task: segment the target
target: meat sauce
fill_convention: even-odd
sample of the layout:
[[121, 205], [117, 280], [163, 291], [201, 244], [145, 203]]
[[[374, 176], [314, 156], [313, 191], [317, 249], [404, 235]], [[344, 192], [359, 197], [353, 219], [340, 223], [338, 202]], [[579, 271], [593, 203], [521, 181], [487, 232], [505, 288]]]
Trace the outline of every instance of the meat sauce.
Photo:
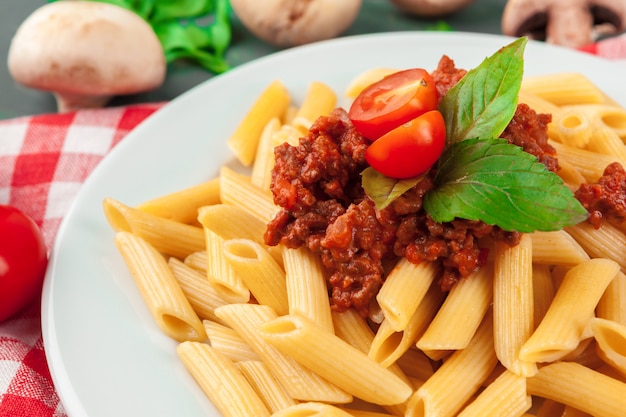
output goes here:
[[602, 175], [596, 183], [592, 184], [582, 184], [575, 193], [576, 197], [581, 203], [590, 213], [588, 220], [595, 228], [599, 228], [603, 220], [613, 223], [622, 224], [626, 221], [626, 171], [620, 163], [614, 162], [606, 167]]
[[[268, 245], [282, 244], [290, 248], [305, 246], [319, 255], [327, 273], [332, 308], [342, 312], [352, 306], [363, 315], [367, 314], [372, 300], [378, 292], [385, 278], [386, 265], [391, 265], [401, 256], [413, 263], [428, 261], [441, 263], [443, 271], [438, 283], [443, 291], [451, 289], [457, 281], [477, 270], [487, 260], [487, 251], [480, 244], [481, 238], [487, 237], [513, 246], [518, 244], [521, 235], [517, 232], [509, 232], [482, 222], [459, 219], [446, 223], [437, 223], [423, 210], [422, 201], [427, 191], [433, 188], [432, 173], [384, 209], [378, 211], [362, 189], [360, 174], [366, 167], [365, 151], [369, 143], [353, 126], [345, 110], [337, 108], [328, 117], [320, 117], [296, 146], [282, 144], [275, 148], [276, 163], [272, 173], [271, 189], [275, 203], [282, 208], [266, 229], [265, 240]], [[520, 104], [511, 122], [501, 137], [533, 154], [552, 171], [559, 170], [555, 151], [548, 143], [547, 127], [551, 115], [537, 114], [525, 104]], [[466, 74], [465, 70], [456, 68], [452, 60], [444, 55], [432, 75], [441, 97]]]

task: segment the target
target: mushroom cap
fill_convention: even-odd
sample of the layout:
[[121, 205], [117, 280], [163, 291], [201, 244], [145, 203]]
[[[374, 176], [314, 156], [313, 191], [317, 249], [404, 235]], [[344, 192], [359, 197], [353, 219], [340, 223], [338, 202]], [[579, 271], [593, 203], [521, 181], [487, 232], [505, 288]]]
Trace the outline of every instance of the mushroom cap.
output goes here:
[[593, 42], [594, 26], [603, 23], [609, 24], [616, 33], [626, 29], [626, 0], [553, 0], [549, 1], [537, 0], [509, 0], [503, 12], [501, 24], [503, 34], [511, 36], [528, 36], [532, 38], [541, 40], [545, 37], [547, 42], [568, 47], [579, 47]]
[[131, 94], [156, 88], [164, 82], [166, 65], [162, 46], [149, 24], [136, 14], [123, 8], [106, 3], [86, 1], [60, 1], [46, 4], [33, 12], [19, 27], [11, 42], [8, 57], [9, 72], [17, 82], [32, 88], [51, 91], [62, 94], [91, 95], [111, 95]]
[[361, 7], [362, 0], [293, 0], [289, 1], [279, 0], [231, 0], [231, 4], [235, 13], [247, 29], [260, 39], [275, 46], [286, 47], [295, 46], [336, 37], [345, 31], [355, 20]]
[[401, 10], [407, 13], [423, 17], [435, 17], [442, 16], [453, 13], [466, 7], [475, 0], [391, 0], [391, 2]]

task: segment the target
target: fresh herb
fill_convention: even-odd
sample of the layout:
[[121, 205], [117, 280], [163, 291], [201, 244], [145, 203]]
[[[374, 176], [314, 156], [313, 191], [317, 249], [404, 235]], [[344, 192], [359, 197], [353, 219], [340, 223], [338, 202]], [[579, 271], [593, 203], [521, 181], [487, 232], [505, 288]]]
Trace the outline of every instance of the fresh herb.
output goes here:
[[[501, 49], [465, 75], [443, 98], [439, 108], [446, 122], [447, 145], [436, 166], [435, 187], [424, 195], [424, 209], [436, 222], [447, 222], [457, 218], [482, 221], [508, 231], [531, 232], [537, 230], [558, 230], [587, 219], [588, 213], [556, 174], [552, 173], [531, 154], [499, 137], [514, 116], [523, 74], [523, 52], [528, 39], [520, 38]], [[363, 188], [379, 209], [386, 207], [395, 199], [418, 182], [420, 178], [401, 181], [370, 172], [370, 168], [363, 173]]]
[[231, 27], [230, 16], [231, 8], [229, 0], [90, 0], [108, 3], [131, 10], [144, 19], [150, 24], [162, 45], [166, 61], [170, 63], [180, 59], [186, 59], [199, 65], [205, 69], [214, 73], [221, 73], [226, 71], [230, 68], [225, 58], [225, 53], [231, 41]]
[[531, 232], [537, 230], [557, 230], [586, 219], [587, 212], [557, 175], [550, 171], [532, 155], [502, 139], [468, 139], [449, 146], [439, 160], [439, 167], [435, 176], [436, 188], [425, 195], [424, 208], [436, 222], [448, 222], [457, 217], [472, 220], [481, 220], [488, 224], [500, 226], [504, 230], [524, 232]]
[[383, 209], [400, 196], [420, 182], [423, 176], [406, 179], [396, 179], [384, 175], [369, 166], [361, 173], [362, 179], [362, 183], [365, 192], [379, 210]]
[[483, 61], [479, 66], [471, 70], [445, 95], [440, 104], [439, 109], [443, 115], [446, 122], [447, 143], [451, 143], [470, 138], [494, 138], [499, 136], [513, 117], [516, 107], [523, 74], [523, 53], [527, 42], [527, 38], [520, 38]]

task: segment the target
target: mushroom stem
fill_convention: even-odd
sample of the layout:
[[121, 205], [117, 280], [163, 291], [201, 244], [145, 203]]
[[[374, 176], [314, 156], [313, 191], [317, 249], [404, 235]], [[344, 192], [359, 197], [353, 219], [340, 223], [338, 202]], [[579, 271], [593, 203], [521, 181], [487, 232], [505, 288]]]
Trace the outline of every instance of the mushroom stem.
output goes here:
[[98, 108], [103, 107], [112, 99], [112, 95], [95, 95], [83, 94], [61, 93], [58, 92], [53, 94], [55, 98], [57, 106], [57, 112], [62, 113], [69, 112], [89, 108]]

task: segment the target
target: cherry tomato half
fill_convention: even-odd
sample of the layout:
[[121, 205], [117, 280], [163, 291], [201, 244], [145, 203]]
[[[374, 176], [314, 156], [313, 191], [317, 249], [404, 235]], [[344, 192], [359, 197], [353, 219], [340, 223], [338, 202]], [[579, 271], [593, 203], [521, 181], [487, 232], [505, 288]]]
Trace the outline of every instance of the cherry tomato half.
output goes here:
[[444, 148], [446, 136], [445, 123], [442, 114], [436, 110], [432, 110], [396, 128], [382, 136], [367, 148], [365, 157], [370, 166], [382, 174], [389, 177], [401, 179], [414, 177], [422, 174], [429, 170], [439, 158]]
[[438, 104], [438, 93], [434, 82], [429, 73], [423, 69], [416, 68], [396, 72], [369, 86], [362, 91], [353, 102], [349, 111], [349, 116], [356, 129], [365, 137], [374, 141], [384, 134], [428, 111], [435, 110]]
[[16, 208], [0, 204], [0, 323], [26, 306], [40, 294], [47, 264], [47, 253], [45, 244], [40, 231], [36, 224], [32, 219]]

